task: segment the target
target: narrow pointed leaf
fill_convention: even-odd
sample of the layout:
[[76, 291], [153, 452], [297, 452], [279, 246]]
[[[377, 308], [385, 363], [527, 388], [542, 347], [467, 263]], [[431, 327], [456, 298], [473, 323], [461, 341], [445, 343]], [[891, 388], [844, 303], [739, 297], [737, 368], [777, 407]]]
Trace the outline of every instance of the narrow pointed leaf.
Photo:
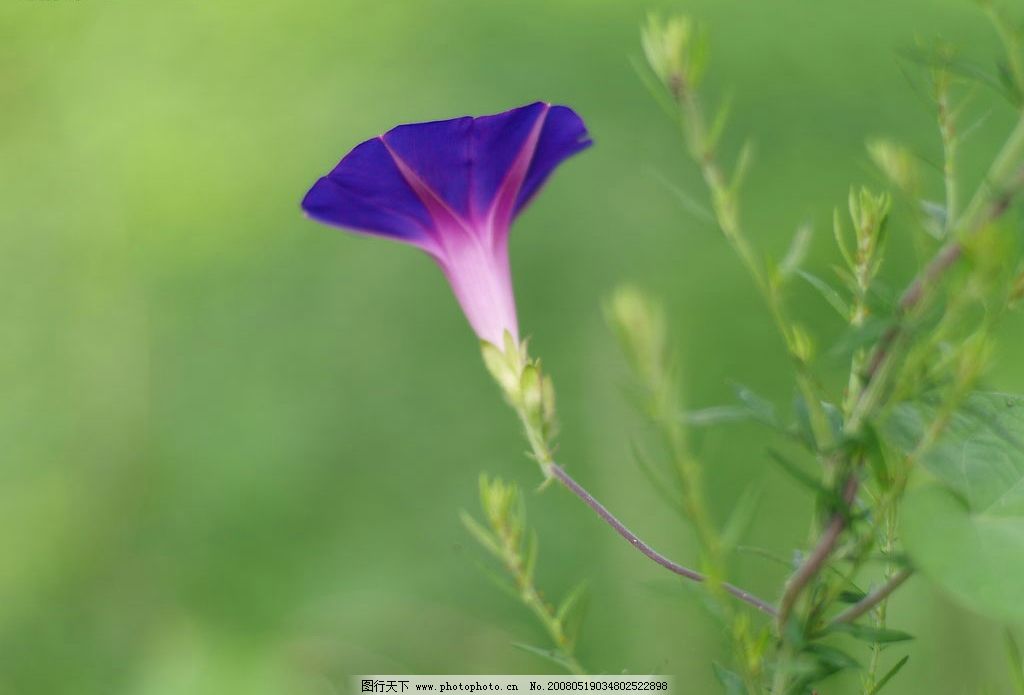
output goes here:
[[850, 316], [851, 312], [849, 305], [843, 299], [837, 290], [832, 287], [827, 282], [812, 274], [798, 269], [796, 273], [818, 291], [819, 293], [840, 316], [846, 319]]
[[538, 539], [536, 531], [532, 530], [529, 533], [529, 537], [526, 548], [526, 557], [524, 565], [523, 573], [527, 584], [532, 584], [534, 579], [538, 550]]
[[906, 655], [897, 662], [876, 684], [869, 694], [870, 695], [877, 695], [882, 689], [886, 685], [896, 676], [909, 660], [909, 655]]
[[848, 604], [855, 604], [866, 598], [867, 594], [862, 591], [845, 590], [840, 592], [837, 598], [839, 601]]
[[493, 535], [466, 512], [462, 511], [460, 515], [461, 522], [474, 538], [489, 552], [498, 558], [503, 559], [504, 554]]
[[813, 228], [808, 224], [803, 224], [796, 231], [785, 256], [779, 264], [778, 271], [783, 277], [787, 278], [800, 271], [808, 253], [813, 234]]
[[873, 644], [885, 644], [906, 641], [914, 639], [912, 635], [903, 631], [881, 628], [853, 623], [839, 623], [831, 627], [829, 632], [838, 632], [847, 634], [856, 639]]
[[769, 448], [768, 453], [770, 458], [792, 478], [798, 483], [812, 491], [817, 495], [826, 495], [830, 494], [823, 486], [821, 482], [792, 462], [780, 453]]
[[514, 647], [538, 657], [556, 665], [564, 669], [569, 672], [573, 672], [574, 668], [570, 661], [563, 655], [554, 650], [538, 647], [522, 643], [513, 643]]
[[734, 93], [729, 93], [719, 106], [708, 132], [708, 142], [711, 149], [715, 149], [726, 126], [731, 113], [734, 100]]
[[703, 205], [693, 196], [659, 172], [656, 172], [656, 176], [661, 184], [674, 194], [684, 209], [696, 218], [709, 223], [714, 223], [715, 219], [714, 215], [707, 207]]
[[849, 669], [857, 669], [861, 668], [860, 663], [855, 659], [841, 650], [833, 647], [816, 643], [807, 645], [804, 649], [805, 652], [814, 656], [819, 662], [832, 667], [838, 670]]
[[742, 678], [734, 672], [725, 668], [717, 662], [712, 663], [714, 673], [716, 678], [723, 687], [726, 695], [745, 695], [747, 690]]
[[715, 406], [703, 409], [687, 411], [681, 414], [682, 423], [692, 427], [706, 427], [753, 419], [754, 414], [749, 408], [741, 406]]
[[721, 541], [726, 550], [734, 548], [749, 530], [753, 522], [760, 500], [760, 490], [752, 485], [746, 488], [733, 507], [732, 511], [721, 533]]
[[746, 141], [742, 147], [738, 156], [730, 186], [730, 190], [735, 194], [741, 189], [751, 166], [753, 162], [754, 154], [754, 147], [752, 141]]
[[775, 428], [782, 429], [781, 425], [776, 414], [776, 409], [773, 403], [759, 395], [751, 389], [740, 384], [736, 384], [734, 388], [739, 399], [750, 411], [754, 418], [763, 423]]
[[645, 61], [634, 55], [629, 58], [630, 65], [644, 86], [662, 110], [673, 120], [678, 120], [679, 116], [678, 108], [663, 85], [652, 72]]
[[521, 602], [521, 596], [519, 591], [509, 580], [498, 574], [493, 570], [481, 562], [476, 562], [475, 564], [482, 574], [502, 592], [517, 602]]
[[588, 607], [588, 586], [586, 582], [581, 582], [561, 602], [556, 612], [556, 620], [561, 624], [572, 645], [577, 641]]
[[633, 455], [639, 467], [655, 491], [670, 509], [682, 515], [681, 498], [681, 491], [675, 481], [666, 480], [662, 474], [658, 472], [654, 466], [634, 442], [632, 446]]

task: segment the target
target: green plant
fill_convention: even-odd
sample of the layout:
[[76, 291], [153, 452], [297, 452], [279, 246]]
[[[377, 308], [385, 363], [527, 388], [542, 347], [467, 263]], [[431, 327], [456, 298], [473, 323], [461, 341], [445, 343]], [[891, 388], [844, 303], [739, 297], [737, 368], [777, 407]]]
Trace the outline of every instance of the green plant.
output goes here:
[[[638, 538], [561, 468], [554, 459], [554, 391], [539, 362], [507, 334], [503, 346], [483, 343], [485, 362], [518, 417], [546, 481], [561, 483], [646, 556], [676, 574], [704, 583], [735, 649], [731, 667], [714, 667], [727, 693], [815, 693], [818, 683], [840, 671], [858, 671], [863, 694], [878, 693], [892, 681], [910, 657], [890, 657], [889, 647], [913, 638], [888, 624], [887, 603], [917, 573], [976, 610], [1008, 624], [1024, 616], [1024, 398], [977, 390], [993, 351], [995, 329], [1024, 295], [1019, 229], [1009, 212], [1024, 183], [1024, 43], [1003, 13], [985, 3], [1003, 44], [1004, 58], [998, 72], [990, 75], [943, 44], [907, 54], [926, 76], [935, 107], [943, 163], [936, 183], [908, 148], [885, 138], [868, 141], [868, 154], [892, 187], [891, 193], [852, 187], [844, 212], [836, 211], [832, 225], [838, 259], [832, 282], [806, 268], [810, 229], [800, 228], [782, 260], [767, 259], [752, 243], [741, 209], [741, 191], [752, 160], [752, 147], [744, 146], [730, 167], [724, 163], [719, 146], [728, 118], [728, 104], [707, 117], [701, 90], [708, 66], [708, 44], [702, 28], [689, 18], [649, 19], [642, 36], [646, 65], [637, 68], [655, 97], [678, 124], [689, 156], [701, 173], [719, 230], [752, 279], [789, 355], [797, 398], [792, 416], [743, 388], [736, 404], [684, 411], [663, 309], [637, 289], [627, 286], [612, 294], [605, 311], [640, 386], [642, 408], [660, 434], [665, 465], [644, 463], [655, 482], [691, 523], [701, 548], [698, 572], [669, 560]], [[815, 496], [810, 545], [802, 551], [776, 601], [757, 598], [728, 582], [730, 558], [751, 505], [739, 501], [729, 524], [717, 529], [702, 490], [702, 465], [689, 446], [688, 428], [727, 425], [739, 418], [762, 422], [769, 433], [765, 451]], [[966, 198], [957, 159], [973, 127], [963, 127], [967, 91], [979, 83], [996, 87], [1018, 120], [972, 195]], [[817, 333], [793, 317], [786, 296], [810, 289], [820, 294], [846, 326], [845, 338], [831, 352], [846, 352], [850, 369], [840, 389], [828, 388], [816, 373]], [[928, 257], [897, 299], [889, 301], [877, 282], [889, 236], [910, 233]], [[771, 437], [799, 443], [807, 460], [799, 462], [776, 452]], [[569, 656], [548, 612], [523, 599], [546, 624], [560, 656]], [[475, 534], [498, 556], [495, 539], [468, 521]], [[891, 213], [897, 203], [910, 209], [895, 229]], [[1014, 677], [1020, 682], [1020, 656], [1010, 638]], [[942, 189], [942, 203], [924, 197], [935, 183]], [[494, 503], [485, 492], [485, 508], [494, 528]], [[866, 664], [854, 651], [856, 641], [867, 646]], [[520, 574], [505, 552], [505, 564], [520, 585]]]

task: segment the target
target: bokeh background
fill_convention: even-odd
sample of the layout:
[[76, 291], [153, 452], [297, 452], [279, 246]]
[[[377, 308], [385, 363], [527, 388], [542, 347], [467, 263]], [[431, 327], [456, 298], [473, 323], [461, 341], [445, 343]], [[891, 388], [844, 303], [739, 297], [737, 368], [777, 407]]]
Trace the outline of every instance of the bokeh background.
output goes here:
[[[983, 63], [998, 54], [994, 33], [967, 0], [596, 2], [585, 0], [284, 1], [10, 0], [0, 9], [0, 692], [14, 695], [347, 693], [349, 673], [532, 673], [551, 667], [512, 643], [546, 644], [528, 613], [495, 588], [478, 566], [487, 560], [459, 525], [458, 509], [476, 510], [476, 476], [486, 470], [535, 489], [539, 474], [480, 362], [477, 346], [435, 266], [410, 249], [321, 227], [301, 217], [297, 204], [307, 187], [355, 144], [397, 123], [497, 111], [538, 99], [570, 104], [585, 116], [597, 145], [565, 165], [515, 227], [512, 250], [521, 322], [557, 383], [563, 427], [560, 455], [573, 474], [656, 546], [684, 562], [696, 556], [690, 532], [666, 509], [632, 460], [631, 443], [648, 435], [628, 403], [625, 368], [601, 319], [600, 302], [617, 282], [634, 280], [664, 299], [681, 353], [687, 402], [696, 407], [731, 402], [734, 383], [746, 384], [787, 409], [793, 393], [784, 353], [748, 279], [709, 224], [687, 212], [665, 181], [700, 194], [675, 132], [634, 75], [639, 26], [648, 10], [686, 10], [708, 24], [712, 43], [711, 98], [735, 95], [726, 157], [749, 135], [759, 151], [743, 203], [751, 232], [765, 252], [781, 255], [795, 226], [810, 220], [819, 229], [809, 266], [824, 276], [835, 257], [827, 234], [832, 206], [844, 204], [848, 184], [877, 182], [862, 151], [865, 137], [884, 133], [906, 140], [928, 161], [941, 156], [931, 110], [909, 85], [897, 53], [919, 39], [943, 36]], [[692, 693], [717, 692], [709, 662], [727, 657], [717, 625], [694, 593], [639, 556], [565, 492], [528, 495], [528, 511], [541, 536], [539, 580], [552, 597], [588, 578], [592, 601], [578, 656], [595, 672], [670, 672]], [[912, 656], [891, 693], [1001, 693], [1006, 685], [1000, 626], [973, 617], [916, 578], [892, 605], [893, 621], [919, 638], [885, 657]], [[810, 500], [766, 458], [767, 433], [743, 424], [704, 434], [698, 443], [719, 520], [749, 486], [761, 490], [757, 519], [744, 542], [786, 555], [806, 540]], [[975, 182], [1011, 119], [1009, 109], [981, 89], [972, 108], [993, 113], [964, 151], [964, 180]], [[1004, 390], [1024, 391], [1024, 370], [1014, 349], [1024, 337], [1019, 317], [1008, 324], [990, 381]], [[783, 570], [756, 556], [739, 556], [734, 564], [735, 581], [771, 597], [779, 588]], [[812, 290], [792, 295], [795, 308], [826, 346], [842, 329]], [[910, 276], [913, 258], [903, 211], [897, 215], [887, 277], [894, 287]], [[836, 383], [845, 365], [821, 359], [822, 379]]]

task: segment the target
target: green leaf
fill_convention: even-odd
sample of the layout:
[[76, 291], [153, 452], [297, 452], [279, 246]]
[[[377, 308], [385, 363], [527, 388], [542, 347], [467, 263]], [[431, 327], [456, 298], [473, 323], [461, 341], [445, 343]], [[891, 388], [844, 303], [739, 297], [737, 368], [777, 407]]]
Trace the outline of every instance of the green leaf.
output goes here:
[[832, 626], [828, 632], [841, 632], [847, 634], [856, 639], [873, 644], [884, 644], [905, 641], [915, 639], [911, 634], [901, 631], [893, 630], [852, 623], [840, 623]]
[[771, 427], [778, 428], [782, 427], [776, 413], [775, 407], [773, 403], [756, 393], [752, 389], [738, 384], [733, 386], [737, 396], [744, 406], [748, 408], [753, 418]]
[[760, 501], [760, 490], [751, 485], [746, 488], [735, 503], [727, 521], [724, 526], [721, 535], [721, 543], [727, 552], [734, 548], [748, 531], [753, 523], [756, 511]]
[[909, 659], [909, 654], [901, 659], [881, 678], [870, 692], [869, 695], [875, 695], [881, 691], [883, 687], [891, 681], [904, 666]]
[[548, 649], [533, 646], [522, 643], [513, 643], [513, 646], [528, 653], [532, 654], [559, 666], [567, 671], [572, 672], [574, 668], [573, 664], [560, 653], [556, 651]]
[[748, 140], [742, 146], [735, 165], [730, 186], [730, 190], [735, 194], [741, 189], [752, 164], [754, 157], [754, 147], [752, 142]]
[[693, 196], [659, 172], [655, 172], [660, 183], [676, 196], [684, 209], [696, 218], [709, 223], [715, 223], [715, 219], [714, 215], [707, 207], [703, 205]]
[[861, 668], [860, 663], [851, 656], [836, 648], [821, 644], [810, 644], [804, 648], [805, 653], [812, 655], [818, 662], [835, 670], [850, 669], [857, 669]]
[[909, 493], [903, 507], [901, 531], [908, 551], [922, 573], [966, 605], [983, 614], [999, 620], [1024, 620], [1024, 520], [1024, 514], [1006, 514], [1004, 509], [995, 510], [991, 507], [975, 510], [960, 496], [946, 487], [936, 484], [928, 484]]
[[985, 124], [989, 119], [993, 112], [991, 108], [990, 110], [980, 116], [973, 122], [962, 130], [959, 135], [959, 139], [962, 143], [968, 140], [973, 135], [981, 129], [981, 126]]
[[974, 81], [992, 88], [1009, 99], [1012, 95], [1004, 90], [999, 78], [988, 70], [974, 62], [958, 57], [939, 57], [933, 52], [920, 49], [910, 49], [902, 52], [903, 57], [926, 68], [945, 70], [968, 80]]
[[810, 273], [800, 270], [796, 270], [798, 275], [816, 289], [819, 293], [840, 316], [847, 320], [851, 313], [849, 305], [843, 299], [837, 290], [820, 278]]
[[683, 510], [681, 505], [682, 493], [675, 479], [666, 480], [663, 476], [644, 454], [640, 448], [635, 442], [630, 442], [634, 458], [638, 466], [647, 478], [652, 487], [668, 508], [679, 514], [683, 515]]
[[873, 478], [878, 485], [881, 492], [888, 492], [892, 485], [892, 478], [882, 442], [873, 426], [869, 423], [864, 427], [864, 431], [855, 443], [857, 452], [867, 461]]
[[716, 678], [722, 685], [727, 695], [745, 695], [747, 691], [742, 678], [736, 673], [725, 668], [715, 661], [712, 664]]
[[588, 587], [586, 582], [581, 582], [563, 600], [557, 610], [555, 618], [562, 626], [571, 643], [575, 643], [581, 629], [588, 605]]
[[773, 461], [798, 483], [807, 488], [818, 495], [829, 496], [830, 492], [826, 489], [818, 479], [805, 471], [780, 453], [770, 448], [767, 453]]
[[1024, 659], [1017, 643], [1011, 630], [1007, 629], [1005, 634], [1006, 640], [1007, 656], [1014, 685], [1015, 692], [1019, 695], [1024, 695]]
[[[1024, 508], [1024, 400], [1017, 396], [995, 393], [971, 394], [962, 407], [955, 411], [939, 440], [921, 454], [921, 463], [940, 480], [908, 493], [902, 515], [902, 532], [907, 552], [924, 574], [960, 602], [996, 620], [1013, 621], [1024, 619]], [[909, 403], [898, 406], [886, 425], [891, 441], [905, 452], [916, 448], [940, 410], [932, 403]]]
[[872, 314], [861, 326], [849, 328], [829, 350], [826, 356], [831, 359], [846, 361], [857, 351], [875, 344], [889, 328], [893, 324]]
[[[816, 447], [816, 438], [811, 418], [811, 412], [802, 394], [796, 394], [794, 401], [794, 411], [799, 436], [810, 450], [814, 451]], [[841, 441], [843, 437], [843, 419], [841, 411], [833, 404], [826, 401], [820, 401], [819, 405], [824, 414], [834, 442]]]
[[807, 257], [814, 229], [808, 223], [797, 228], [785, 257], [779, 262], [778, 271], [783, 278], [787, 278], [796, 273], [804, 274], [800, 269]]
[[500, 559], [504, 559], [504, 552], [493, 535], [465, 511], [460, 511], [460, 517], [461, 521], [469, 533], [486, 549], [492, 554]]
[[673, 102], [666, 90], [643, 60], [636, 56], [631, 56], [629, 60], [631, 65], [641, 82], [647, 89], [656, 102], [671, 119], [675, 120], [679, 118], [678, 108]]
[[720, 103], [716, 111], [715, 116], [708, 131], [707, 142], [709, 148], [715, 148], [724, 130], [730, 116], [734, 99], [733, 93], [729, 93]]
[[534, 579], [539, 544], [537, 534], [535, 530], [531, 530], [528, 537], [525, 561], [524, 566], [523, 573], [526, 583], [532, 584]]
[[490, 568], [481, 562], [474, 563], [483, 575], [503, 593], [518, 602], [522, 600], [521, 594], [518, 588], [512, 584], [509, 580], [500, 575]]
[[708, 427], [726, 423], [738, 422], [753, 419], [754, 415], [749, 408], [741, 406], [730, 406], [714, 406], [697, 410], [686, 411], [681, 414], [681, 419], [684, 424], [693, 427]]
[[854, 605], [864, 599], [867, 595], [864, 591], [844, 590], [839, 593], [837, 599], [841, 602]]
[[739, 553], [752, 555], [764, 558], [773, 562], [791, 571], [795, 569], [798, 564], [766, 549], [753, 546], [737, 546], [735, 550]]
[[[976, 393], [969, 396], [953, 416], [938, 441], [922, 454], [921, 461], [927, 469], [953, 490], [966, 499], [971, 512], [991, 516], [1024, 518], [1024, 397], [998, 393]], [[934, 404], [906, 403], [897, 407], [887, 421], [884, 430], [892, 445], [906, 453], [914, 451], [941, 409]]]
[[926, 231], [936, 239], [944, 238], [948, 223], [947, 220], [948, 217], [946, 207], [940, 203], [926, 200], [920, 200], [920, 207], [921, 211], [924, 216], [924, 226]]

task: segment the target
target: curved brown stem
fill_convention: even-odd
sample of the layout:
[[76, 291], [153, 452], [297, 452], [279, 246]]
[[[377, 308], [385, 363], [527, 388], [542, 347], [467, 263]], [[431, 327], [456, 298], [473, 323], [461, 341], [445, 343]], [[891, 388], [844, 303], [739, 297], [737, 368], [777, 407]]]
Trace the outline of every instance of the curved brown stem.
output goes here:
[[[669, 559], [652, 548], [631, 531], [562, 468], [551, 462], [547, 467], [551, 475], [592, 509], [621, 536], [648, 558], [669, 571], [693, 581], [702, 583], [707, 581], [707, 577], [701, 573], [678, 564]], [[728, 583], [720, 584], [724, 590], [733, 596], [772, 616], [776, 615], [776, 609], [770, 604], [745, 590]]]
[[906, 569], [892, 576], [887, 582], [855, 604], [835, 617], [831, 622], [833, 625], [852, 622], [871, 610], [887, 598], [912, 575], [912, 570]]
[[[777, 619], [781, 630], [800, 594], [809, 582], [816, 576], [830, 556], [847, 524], [848, 515], [846, 510], [840, 510], [834, 513], [815, 548], [788, 582], [781, 601]], [[850, 505], [855, 499], [859, 483], [855, 473], [850, 475], [844, 487], [842, 498], [846, 505]]]

